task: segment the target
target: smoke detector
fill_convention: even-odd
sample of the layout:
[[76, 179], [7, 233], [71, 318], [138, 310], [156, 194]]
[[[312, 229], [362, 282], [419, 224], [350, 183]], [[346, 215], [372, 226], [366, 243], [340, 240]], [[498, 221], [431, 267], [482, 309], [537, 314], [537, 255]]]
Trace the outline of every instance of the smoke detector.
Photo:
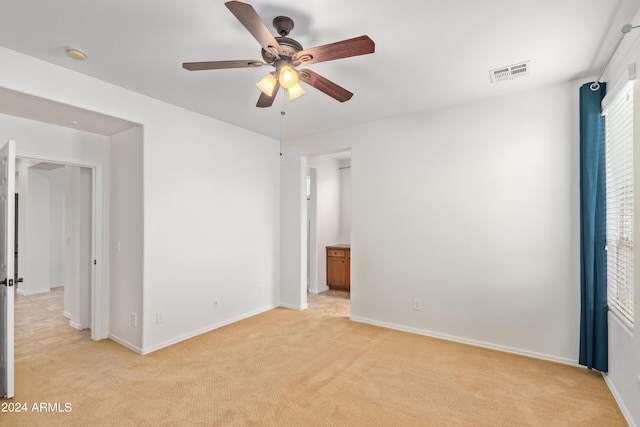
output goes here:
[[491, 70], [489, 71], [492, 84], [502, 81], [509, 80], [515, 79], [513, 78], [524, 76], [530, 74], [530, 61], [524, 62]]

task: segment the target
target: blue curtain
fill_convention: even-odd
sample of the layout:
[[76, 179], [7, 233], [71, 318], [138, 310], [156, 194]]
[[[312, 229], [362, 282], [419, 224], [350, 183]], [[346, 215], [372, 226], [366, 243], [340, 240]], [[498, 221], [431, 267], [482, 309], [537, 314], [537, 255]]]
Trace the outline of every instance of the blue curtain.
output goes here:
[[581, 311], [579, 364], [604, 372], [608, 371], [607, 289], [606, 254], [605, 250], [606, 240], [606, 222], [605, 149], [604, 120], [600, 113], [602, 100], [606, 91], [606, 83], [595, 85], [589, 83], [580, 87], [580, 191], [581, 239], [580, 243], [581, 257]]

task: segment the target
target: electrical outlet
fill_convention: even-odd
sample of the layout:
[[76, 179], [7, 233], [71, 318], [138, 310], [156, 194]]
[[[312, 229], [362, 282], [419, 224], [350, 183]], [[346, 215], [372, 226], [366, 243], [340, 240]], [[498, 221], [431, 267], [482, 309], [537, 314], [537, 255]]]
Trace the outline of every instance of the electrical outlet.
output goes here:
[[156, 322], [157, 324], [161, 324], [164, 323], [163, 312], [156, 312]]
[[138, 326], [137, 319], [137, 315], [136, 313], [132, 313], [131, 316], [131, 324], [133, 327], [137, 327]]
[[422, 301], [419, 299], [413, 299], [413, 309], [414, 311], [418, 311], [422, 310]]
[[218, 309], [219, 305], [219, 298], [218, 300], [217, 298], [213, 300], [213, 304], [212, 306], [214, 310]]

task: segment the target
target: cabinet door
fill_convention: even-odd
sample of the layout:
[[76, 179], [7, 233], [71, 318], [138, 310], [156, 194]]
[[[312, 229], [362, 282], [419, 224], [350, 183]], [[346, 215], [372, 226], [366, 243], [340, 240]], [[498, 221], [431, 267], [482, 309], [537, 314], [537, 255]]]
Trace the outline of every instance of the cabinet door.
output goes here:
[[346, 288], [346, 266], [344, 257], [339, 258], [335, 257], [327, 257], [327, 285], [330, 287], [342, 288]]

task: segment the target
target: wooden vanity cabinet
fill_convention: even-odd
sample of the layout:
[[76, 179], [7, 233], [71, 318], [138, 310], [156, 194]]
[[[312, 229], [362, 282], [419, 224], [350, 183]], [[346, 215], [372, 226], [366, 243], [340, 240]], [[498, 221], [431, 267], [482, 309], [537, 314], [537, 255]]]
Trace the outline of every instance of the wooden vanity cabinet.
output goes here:
[[326, 246], [326, 271], [327, 285], [330, 289], [350, 291], [350, 245]]

